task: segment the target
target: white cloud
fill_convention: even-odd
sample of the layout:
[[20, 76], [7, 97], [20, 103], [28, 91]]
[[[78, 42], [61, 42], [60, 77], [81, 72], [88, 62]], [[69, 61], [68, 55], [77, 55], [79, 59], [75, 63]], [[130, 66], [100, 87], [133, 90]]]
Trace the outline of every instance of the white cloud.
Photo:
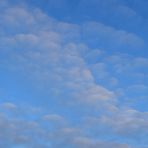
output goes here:
[[[11, 64], [7, 66], [13, 67], [18, 70], [20, 69], [24, 72], [31, 77], [47, 90], [47, 86], [49, 89], [50, 87], [52, 92], [56, 94], [57, 98], [62, 96], [67, 89], [68, 95], [63, 97], [71, 98], [77, 102], [78, 100], [82, 103], [91, 104], [95, 104], [100, 101], [104, 104], [105, 103], [113, 105], [115, 101], [116, 97], [114, 92], [98, 84], [98, 79], [107, 80], [103, 82], [109, 83], [108, 87], [115, 86], [120, 82], [114, 76], [110, 76], [105, 62], [110, 61], [114, 64], [115, 69], [120, 72], [129, 67], [129, 62], [127, 59], [126, 63], [127, 65], [123, 67], [124, 63], [123, 58], [118, 56], [118, 60], [112, 62], [112, 57], [107, 56], [108, 60], [100, 61], [99, 58], [103, 55], [100, 49], [93, 50], [87, 47], [88, 46], [79, 42], [81, 42], [80, 38], [86, 34], [87, 37], [91, 36], [109, 42], [112, 44], [128, 45], [135, 46], [135, 43], [139, 45], [143, 44], [143, 40], [134, 34], [121, 30], [116, 30], [116, 29], [97, 22], [89, 22], [82, 25], [70, 24], [71, 23], [60, 22], [49, 17], [38, 9], [30, 10], [29, 8], [16, 6], [18, 7], [8, 8], [4, 10], [4, 15], [0, 17], [2, 17], [3, 24], [7, 23], [7, 27], [13, 28], [15, 33], [8, 36], [6, 31], [1, 39], [3, 52], [7, 52], [7, 57], [11, 62]], [[93, 54], [97, 55], [95, 60], [96, 60], [94, 65], [88, 64]], [[146, 59], [141, 58], [136, 60], [138, 62], [147, 63]], [[24, 29], [18, 30], [19, 26], [23, 28]], [[132, 63], [130, 67], [134, 66]], [[9, 20], [10, 17], [13, 20]], [[19, 25], [18, 27], [15, 23]], [[92, 37], [92, 41], [94, 38]]]
[[76, 146], [78, 148], [83, 148], [81, 147], [90, 148], [99, 148], [97, 147], [105, 148], [109, 148], [107, 147], [114, 148], [131, 148], [129, 145], [125, 144], [121, 144], [113, 142], [102, 141], [98, 141], [93, 139], [91, 139], [84, 137], [79, 137], [75, 138], [73, 142]]
[[5, 109], [11, 110], [15, 110], [17, 107], [15, 104], [8, 102], [1, 104], [1, 107]]
[[[2, 38], [6, 48], [6, 44], [9, 44], [7, 52], [10, 57], [11, 61], [10, 67], [15, 66], [16, 69], [21, 69], [28, 74], [37, 81], [48, 87], [51, 91], [57, 95], [57, 92], [59, 92], [58, 98], [64, 98], [62, 97], [72, 98], [68, 101], [79, 102], [83, 104], [95, 104], [100, 101], [104, 104], [110, 100], [114, 100], [116, 97], [114, 93], [100, 85], [95, 83], [95, 80], [83, 56], [89, 49], [85, 44], [75, 43], [75, 39], [72, 38], [75, 36], [79, 36], [79, 32], [80, 26], [76, 25], [60, 22], [50, 19], [38, 10], [32, 10], [20, 7], [16, 8], [9, 8], [5, 10], [3, 17], [3, 21], [15, 26], [16, 28], [16, 23], [21, 26], [23, 25], [23, 29], [27, 28], [27, 32], [22, 33], [22, 32], [17, 31], [17, 34], [7, 37]], [[43, 25], [42, 22], [45, 18], [47, 24]], [[68, 93], [64, 95], [64, 93], [66, 90]], [[23, 23], [24, 19], [28, 22]], [[46, 26], [49, 22], [49, 27]], [[8, 19], [11, 18], [12, 20]]]
[[134, 138], [135, 136], [140, 137], [143, 135], [147, 134], [148, 132], [147, 127], [148, 129], [148, 112], [142, 112], [135, 110], [131, 109], [127, 109], [123, 110], [119, 109], [121, 110], [118, 110], [113, 114], [109, 117], [110, 116], [103, 116], [100, 120], [103, 124], [107, 125], [115, 132], [122, 135], [129, 137]]
[[[85, 39], [86, 37], [86, 40], [94, 42], [94, 41], [99, 43], [98, 44], [102, 45], [106, 47], [112, 47], [117, 48], [124, 46], [127, 48], [131, 47], [132, 48], [142, 47], [144, 44], [144, 43], [143, 39], [142, 39], [136, 35], [137, 34], [127, 32], [123, 30], [117, 30], [114, 28], [103, 24], [98, 22], [87, 22], [89, 23], [85, 23], [82, 28], [84, 36]], [[105, 45], [106, 43], [108, 45], [106, 46]]]
[[[147, 132], [147, 123], [148, 125], [147, 113], [144, 113], [129, 109], [121, 110], [116, 108], [117, 97], [115, 92], [105, 87], [97, 82], [94, 73], [101, 79], [106, 79], [108, 83], [114, 83], [115, 85], [119, 82], [115, 77], [108, 75], [109, 68], [106, 63], [109, 62], [115, 70], [115, 73], [121, 73], [123, 74], [130, 69], [140, 67], [142, 65], [147, 66], [147, 59], [143, 58], [131, 59], [128, 57], [116, 56], [116, 55], [109, 57], [105, 55], [106, 59], [102, 57], [102, 51], [97, 49], [92, 50], [80, 40], [86, 35], [90, 39], [106, 43], [110, 46], [112, 44], [119, 47], [123, 45], [133, 47], [143, 45], [143, 40], [135, 34], [113, 28], [97, 22], [84, 23], [82, 26], [68, 23], [60, 22], [49, 17], [39, 10], [37, 9], [33, 10], [23, 7], [17, 7], [9, 8], [9, 7], [5, 9], [0, 17], [2, 24], [1, 35], [1, 49], [0, 53], [6, 57], [7, 62], [6, 68], [14, 68], [17, 72], [26, 74], [28, 78], [34, 81], [34, 87], [42, 87], [44, 90], [44, 94], [47, 93], [49, 99], [57, 99], [65, 107], [66, 103], [71, 103], [76, 105], [80, 104], [82, 108], [85, 106], [91, 106], [93, 110], [95, 108], [103, 110], [104, 114], [109, 113], [112, 115], [110, 116], [102, 115], [102, 118], [97, 120], [98, 122], [110, 127], [116, 133], [120, 135], [126, 135], [140, 132], [141, 129], [143, 133]], [[23, 121], [19, 119], [9, 119], [5, 116], [0, 116], [1, 120], [0, 125], [3, 134], [1, 134], [2, 140], [1, 145], [7, 147], [6, 140], [11, 144], [23, 144], [31, 146], [37, 141], [41, 147], [47, 147], [51, 144], [49, 141], [51, 137], [54, 147], [64, 146], [83, 147], [97, 147], [106, 148], [110, 147], [117, 148], [131, 148], [126, 144], [119, 144], [115, 142], [102, 141], [100, 142], [85, 137], [81, 130], [74, 127], [66, 127], [50, 133], [45, 130], [41, 122], [58, 122], [62, 123], [64, 119], [62, 116], [55, 114], [47, 114], [41, 117], [42, 121], [37, 122], [27, 121]], [[15, 105], [6, 102], [5, 108], [15, 108]], [[90, 59], [93, 63], [88, 64]], [[91, 59], [96, 55], [95, 60]], [[46, 102], [48, 100], [40, 100]], [[9, 31], [3, 31], [7, 29]]]
[[[8, 148], [13, 146], [20, 147], [40, 147], [38, 148], [45, 147], [65, 147], [69, 148], [70, 147], [75, 148], [84, 147], [88, 148], [93, 147], [100, 147], [105, 148], [109, 146], [114, 148], [117, 147], [122, 147], [126, 148], [125, 147], [129, 148], [128, 145], [124, 144], [120, 144], [115, 142], [103, 141], [97, 139], [93, 139], [85, 136], [85, 132], [84, 134], [81, 128], [72, 127], [67, 124], [63, 124], [63, 121], [65, 121], [65, 118], [60, 115], [56, 114], [49, 114], [51, 113], [41, 116], [43, 115], [39, 116], [37, 113], [36, 115], [30, 112], [34, 117], [38, 117], [35, 119], [31, 118], [27, 118], [24, 116], [21, 117], [23, 118], [18, 118], [17, 116], [13, 117], [11, 115], [11, 119], [8, 115], [10, 114], [7, 112], [8, 113], [1, 112], [0, 115], [0, 131], [1, 129], [0, 138], [0, 147], [4, 147]], [[54, 126], [50, 127], [51, 123], [57, 124], [61, 124], [61, 126]], [[20, 106], [16, 106], [18, 107], [16, 109], [18, 113], [20, 110]], [[25, 111], [28, 107], [29, 106], [25, 106], [24, 111], [25, 115]], [[42, 114], [45, 114], [43, 110], [42, 109]], [[10, 110], [9, 110], [10, 113], [12, 111]], [[7, 103], [2, 103], [5, 104]]]

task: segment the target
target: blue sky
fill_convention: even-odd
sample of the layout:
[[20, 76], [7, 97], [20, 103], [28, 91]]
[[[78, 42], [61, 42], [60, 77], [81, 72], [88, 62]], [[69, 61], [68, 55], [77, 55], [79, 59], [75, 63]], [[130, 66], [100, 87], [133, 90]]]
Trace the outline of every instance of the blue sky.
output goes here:
[[0, 98], [0, 147], [5, 148], [148, 148], [148, 49], [148, 10], [147, 12], [148, 2], [144, 0], [62, 0], [0, 0]]

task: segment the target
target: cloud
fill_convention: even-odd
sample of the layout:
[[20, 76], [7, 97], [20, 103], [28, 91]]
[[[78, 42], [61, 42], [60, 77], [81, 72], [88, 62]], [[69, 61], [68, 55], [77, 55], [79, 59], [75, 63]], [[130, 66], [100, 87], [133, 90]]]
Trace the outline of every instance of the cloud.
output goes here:
[[[89, 40], [100, 40], [100, 45], [103, 42], [108, 44], [123, 46], [123, 45], [132, 46], [143, 44], [143, 40], [136, 35], [122, 30], [117, 30], [113, 27], [107, 26], [98, 22], [93, 22], [83, 23], [80, 25], [72, 24], [58, 21], [48, 16], [39, 9], [34, 9], [32, 10], [26, 7], [19, 6], [15, 7], [10, 7], [4, 10], [2, 18], [3, 30], [6, 30], [6, 25], [10, 30], [11, 26], [15, 32], [12, 33], [5, 31], [1, 38], [1, 52], [7, 59], [7, 61], [3, 61], [8, 68], [12, 68], [19, 72], [26, 73], [27, 77], [29, 76], [34, 82], [39, 84], [38, 87], [42, 87], [45, 93], [49, 92], [62, 103], [63, 98], [69, 105], [69, 102], [75, 103], [95, 105], [101, 104], [101, 106], [111, 106], [111, 109], [116, 103], [117, 97], [114, 89], [120, 83], [116, 76], [118, 73], [122, 74], [129, 73], [135, 66], [138, 73], [137, 66], [146, 65], [146, 59], [142, 58], [133, 59], [131, 64], [131, 58], [127, 56], [113, 55], [109, 56], [103, 53], [104, 49], [93, 49], [87, 46], [87, 38], [84, 44], [81, 39], [86, 36]], [[115, 71], [110, 76], [110, 69], [109, 65], [111, 65]], [[91, 59], [95, 56], [96, 55], [95, 59]], [[133, 75], [132, 71], [130, 74]]]
[[[112, 132], [116, 133], [118, 135], [124, 136], [128, 138], [128, 139], [130, 138], [134, 140], [135, 139], [137, 139], [134, 137], [138, 137], [139, 138], [145, 136], [148, 132], [147, 128], [148, 122], [148, 112], [142, 112], [132, 109], [117, 109], [116, 107], [116, 110], [114, 110], [113, 114], [109, 115], [103, 115], [102, 117], [98, 118], [88, 118], [88, 121], [94, 123], [98, 123], [99, 125], [103, 124], [106, 128]], [[142, 139], [141, 140], [142, 142]]]
[[[92, 136], [90, 137], [102, 137], [105, 139], [115, 139], [122, 139], [122, 142], [130, 145], [131, 143], [131, 147], [135, 147], [134, 148], [147, 146], [147, 140], [146, 136], [148, 133], [147, 127], [148, 123], [148, 113], [146, 112], [142, 112], [129, 108], [119, 107], [121, 108], [117, 108], [113, 111], [107, 114], [103, 114], [103, 112], [101, 115], [84, 117], [83, 126], [83, 131], [88, 134]], [[122, 146], [124, 147], [125, 146], [126, 148], [126, 145]]]
[[122, 54], [118, 53], [120, 54], [116, 54], [105, 57], [103, 61], [107, 64], [105, 65], [110, 65], [112, 68], [114, 72], [115, 73], [119, 75], [117, 76], [122, 75], [124, 77], [130, 78], [130, 80], [134, 79], [134, 84], [137, 83], [141, 83], [141, 82], [145, 83], [145, 81], [142, 81], [148, 76], [146, 76], [147, 71], [145, 70], [147, 66], [148, 62], [147, 59], [141, 56], [139, 56], [135, 57], [129, 54]]
[[[110, 147], [109, 146], [114, 148], [119, 147], [117, 148], [123, 147], [132, 148], [126, 144], [121, 144], [116, 142], [110, 141], [102, 141], [97, 139], [93, 139], [85, 136], [85, 134], [82, 129], [74, 127], [75, 126], [70, 126], [70, 124], [63, 124], [63, 121], [65, 121], [65, 118], [60, 115], [57, 114], [45, 113], [43, 109], [41, 110], [42, 114], [33, 114], [33, 112], [29, 112], [35, 117], [36, 115], [36, 119], [32, 118], [27, 118], [23, 115], [21, 119], [17, 116], [9, 116], [9, 112], [11, 112], [11, 109], [10, 111], [6, 113], [2, 111], [0, 113], [0, 131], [1, 129], [0, 138], [0, 147], [5, 147], [7, 148], [15, 146], [18, 147], [36, 147], [40, 148], [45, 147], [43, 148], [50, 147], [59, 147], [59, 146], [63, 148], [67, 147], [68, 148], [70, 147], [75, 148], [84, 147], [88, 148], [92, 147], [95, 148], [99, 147], [104, 148]], [[16, 110], [19, 112], [20, 108], [19, 104], [14, 106], [17, 106]], [[57, 124], [61, 124], [61, 126], [55, 126], [51, 126], [52, 122], [54, 125]], [[25, 114], [25, 110], [28, 109], [28, 106], [25, 106], [24, 111]], [[4, 104], [8, 104], [8, 103], [3, 103]], [[9, 103], [10, 104], [14, 104], [13, 103]]]
[[52, 120], [58, 121], [63, 120], [63, 117], [59, 116], [60, 115], [52, 114], [54, 115], [48, 114], [50, 115], [45, 115], [43, 118], [43, 119], [48, 121], [49, 119], [49, 121]]
[[148, 87], [146, 85], [140, 84], [134, 84], [136, 85], [129, 86], [127, 89], [127, 91], [138, 92], [140, 92], [144, 94], [145, 93], [146, 95], [148, 91]]
[[74, 139], [73, 143], [75, 143], [76, 147], [79, 148], [83, 147], [88, 148], [99, 148], [97, 147], [105, 148], [109, 148], [107, 147], [114, 148], [132, 148], [126, 144], [121, 144], [113, 142], [100, 141], [100, 142], [95, 141], [95, 140], [83, 137], [78, 137]]
[[[116, 134], [119, 139], [123, 136], [131, 136], [139, 134], [138, 137], [147, 134], [147, 112], [143, 113], [132, 109], [124, 109], [117, 96], [117, 90], [122, 89], [117, 87], [120, 82], [120, 87], [127, 87], [122, 85], [121, 76], [129, 75], [133, 78], [141, 69], [144, 70], [147, 66], [147, 59], [142, 57], [134, 58], [128, 55], [108, 55], [104, 48], [125, 47], [129, 49], [143, 46], [144, 41], [135, 34], [122, 30], [118, 30], [110, 26], [97, 22], [86, 22], [79, 25], [59, 21], [48, 16], [39, 9], [33, 9], [23, 6], [12, 6], [8, 4], [1, 12], [0, 18], [2, 26], [0, 30], [0, 52], [6, 69], [12, 69], [15, 74], [22, 74], [26, 76], [26, 80], [31, 81], [29, 85], [33, 82], [33, 86], [36, 92], [41, 91], [41, 95], [46, 96], [46, 99], [39, 98], [47, 107], [52, 100], [59, 103], [60, 109], [56, 106], [59, 110], [68, 107], [65, 105], [70, 105], [70, 110], [75, 113], [74, 108], [79, 111], [88, 108], [92, 113], [86, 112], [84, 116], [88, 113], [92, 115], [96, 120], [99, 126], [106, 132], [105, 128], [110, 129], [112, 135]], [[32, 147], [58, 147], [60, 146], [69, 148], [76, 147], [98, 147], [105, 148], [110, 147], [117, 148], [131, 148], [126, 141], [122, 143], [114, 141], [103, 141], [98, 138], [92, 138], [84, 129], [82, 122], [79, 127], [67, 125], [67, 120], [62, 116], [56, 113], [47, 112], [44, 114], [35, 109], [30, 110], [26, 107], [20, 107], [10, 102], [2, 104], [0, 120], [0, 127], [2, 132], [0, 144], [3, 147], [10, 147], [10, 145], [14, 145]], [[91, 48], [91, 44], [96, 44], [103, 48], [95, 49]], [[32, 101], [37, 101], [36, 98], [32, 98]], [[35, 116], [34, 111], [39, 113]], [[94, 126], [96, 131], [98, 126]], [[79, 116], [78, 114], [78, 120], [81, 120]], [[10, 113], [10, 110], [15, 112]], [[97, 118], [98, 114], [100, 118]]]
[[[68, 148], [68, 147], [77, 148], [75, 147], [79, 148], [83, 147], [88, 148], [99, 148], [97, 147], [105, 148], [109, 148], [107, 147], [114, 148], [132, 148], [126, 144], [122, 144], [111, 142], [103, 141], [97, 142], [93, 139], [91, 139], [84, 137], [77, 137], [75, 138], [70, 142], [72, 143], [68, 142], [70, 143], [64, 143], [60, 146], [64, 147], [66, 146]], [[60, 144], [54, 147], [57, 147], [55, 148], [59, 148], [58, 147]]]
[[[87, 104], [91, 104], [95, 105], [96, 103], [101, 101], [101, 104], [106, 104], [110, 100], [114, 100], [116, 96], [113, 92], [104, 87], [100, 85], [95, 83], [95, 79], [92, 74], [83, 57], [87, 50], [91, 50], [85, 44], [79, 43], [75, 40], [75, 36], [79, 36], [81, 34], [79, 32], [80, 26], [56, 21], [49, 18], [40, 11], [35, 9], [36, 10], [31, 10], [21, 7], [13, 7], [5, 10], [3, 17], [4, 22], [10, 24], [16, 29], [20, 27], [27, 30], [24, 32], [17, 30], [16, 34], [8, 36], [6, 32], [6, 36], [2, 37], [3, 43], [2, 43], [4, 48], [8, 48], [5, 50], [11, 62], [10, 66], [13, 67], [15, 64], [15, 69], [21, 70], [27, 72], [30, 76], [44, 85], [50, 89], [49, 91], [53, 93], [58, 98], [71, 98], [65, 102], [77, 102]], [[25, 23], [22, 22], [26, 19]], [[45, 25], [42, 24], [46, 21]]]
[[86, 39], [88, 43], [95, 44], [97, 43], [98, 46], [107, 48], [111, 47], [116, 49], [120, 47], [121, 49], [123, 45], [124, 47], [131, 49], [129, 48], [134, 49], [138, 47], [142, 47], [144, 44], [144, 43], [143, 39], [142, 39], [136, 35], [137, 34], [127, 32], [123, 30], [117, 30], [114, 28], [103, 24], [98, 22], [90, 22], [83, 24], [83, 38], [85, 38]]
[[83, 147], [88, 148], [99, 148], [97, 147], [105, 148], [109, 148], [107, 147], [114, 148], [132, 148], [126, 144], [117, 143], [112, 141], [102, 141], [97, 139], [93, 139], [88, 137], [83, 136], [83, 132], [82, 134], [81, 130], [74, 128], [65, 128], [58, 131], [53, 134], [53, 136], [54, 142], [52, 146], [56, 148], [60, 147], [64, 147], [69, 148], [69, 147], [74, 148], [79, 148]]
[[[27, 122], [19, 120], [12, 119], [8, 119], [5, 115], [1, 115], [0, 118], [0, 128], [2, 132], [1, 131], [0, 138], [1, 136], [0, 145], [2, 147], [9, 147], [15, 145], [19, 145], [17, 146], [21, 145], [20, 146], [25, 144], [27, 146], [29, 143], [30, 145], [31, 147], [31, 142], [33, 142], [37, 138], [34, 137], [33, 139], [31, 136], [31, 132], [35, 134], [35, 131], [34, 131], [37, 125], [37, 123], [29, 121]], [[26, 134], [27, 133], [29, 134]]]
[[15, 110], [17, 107], [15, 104], [8, 102], [1, 104], [1, 107], [8, 110]]

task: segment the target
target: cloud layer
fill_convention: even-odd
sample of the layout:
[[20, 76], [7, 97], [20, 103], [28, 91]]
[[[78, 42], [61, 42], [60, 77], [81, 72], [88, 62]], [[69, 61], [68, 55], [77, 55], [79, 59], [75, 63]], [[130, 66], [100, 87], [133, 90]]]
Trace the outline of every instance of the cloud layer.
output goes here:
[[[38, 8], [32, 8], [25, 4], [12, 4], [8, 1], [1, 1], [0, 20], [1, 27], [0, 30], [0, 68], [4, 71], [9, 71], [14, 79], [18, 81], [20, 76], [21, 81], [16, 83], [30, 89], [31, 87], [32, 95], [25, 94], [26, 100], [19, 98], [12, 99], [10, 103], [7, 98], [0, 102], [0, 131], [2, 131], [0, 135], [0, 147], [37, 147], [41, 148], [52, 147], [57, 148], [61, 147], [66, 148], [99, 148], [142, 148], [147, 146], [148, 122], [148, 112], [144, 109], [138, 108], [138, 103], [145, 104], [147, 96], [147, 82], [148, 72], [146, 69], [148, 65], [148, 61], [146, 57], [130, 55], [127, 50], [137, 50], [145, 46], [145, 41], [135, 33], [113, 27], [93, 20], [84, 22], [79, 24], [60, 21], [50, 16]], [[138, 14], [133, 10], [120, 4], [115, 1], [109, 1], [113, 4], [117, 5], [121, 13], [128, 13], [130, 18]], [[78, 5], [96, 5], [96, 1], [91, 2], [87, 1], [88, 3], [81, 1]], [[62, 7], [59, 2], [47, 1], [52, 5], [56, 5], [57, 8]], [[97, 2], [106, 8], [108, 1], [103, 2], [99, 1]], [[32, 108], [33, 104], [39, 104], [38, 107]], [[67, 1], [61, 1], [63, 5]], [[12, 89], [18, 90], [18, 87]], [[30, 104], [29, 108], [26, 104]]]

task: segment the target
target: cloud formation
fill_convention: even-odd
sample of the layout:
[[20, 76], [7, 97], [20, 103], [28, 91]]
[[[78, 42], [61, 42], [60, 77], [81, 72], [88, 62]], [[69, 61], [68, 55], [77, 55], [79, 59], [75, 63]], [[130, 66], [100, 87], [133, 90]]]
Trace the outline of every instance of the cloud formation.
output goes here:
[[[131, 91], [133, 90], [137, 92], [142, 91], [143, 95], [137, 96], [147, 97], [147, 86], [147, 70], [148, 62], [147, 58], [139, 56], [132, 56], [123, 52], [119, 53], [117, 48], [131, 50], [144, 47], [145, 41], [134, 33], [121, 29], [116, 28], [97, 21], [86, 21], [80, 24], [64, 22], [51, 17], [47, 14], [38, 8], [31, 9], [29, 6], [16, 4], [13, 5], [7, 1], [0, 1], [1, 5], [0, 24], [1, 24], [0, 33], [0, 55], [1, 59], [0, 68], [7, 70], [15, 75], [22, 74], [27, 82], [27, 88], [31, 85], [39, 97], [41, 109], [28, 108], [26, 105], [20, 107], [12, 102], [4, 101], [0, 106], [0, 130], [2, 131], [0, 135], [0, 147], [9, 147], [13, 146], [24, 147], [37, 147], [41, 148], [52, 147], [77, 148], [81, 147], [88, 148], [109, 148], [134, 148], [137, 143], [137, 136], [141, 141], [137, 148], [148, 146], [145, 138], [148, 133], [147, 129], [148, 121], [148, 112], [132, 108], [129, 103], [131, 98], [136, 98]], [[110, 1], [112, 5], [114, 2], [118, 7], [120, 13], [129, 14], [129, 18], [137, 15], [135, 11], [125, 6], [121, 6], [115, 1]], [[80, 1], [85, 5], [96, 5], [97, 1], [88, 2]], [[39, 101], [34, 97], [32, 100], [24, 100], [29, 104]], [[107, 1], [101, 2], [97, 2], [106, 8]], [[47, 1], [53, 6], [59, 2]], [[99, 135], [99, 131], [106, 138], [104, 139]], [[67, 1], [60, 1], [63, 5]], [[110, 133], [108, 138], [105, 133]], [[73, 116], [78, 118], [73, 120]], [[56, 5], [58, 8], [63, 6]]]

